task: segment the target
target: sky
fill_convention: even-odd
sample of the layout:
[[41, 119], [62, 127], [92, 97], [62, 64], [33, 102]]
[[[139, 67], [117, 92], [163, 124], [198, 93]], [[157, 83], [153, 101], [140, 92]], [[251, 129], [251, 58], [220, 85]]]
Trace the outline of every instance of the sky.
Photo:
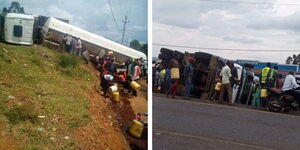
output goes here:
[[12, 1], [18, 1], [24, 9], [26, 13], [37, 15], [42, 15], [62, 18], [69, 19], [71, 24], [84, 29], [88, 31], [102, 36], [117, 42], [121, 43], [122, 38], [123, 20], [127, 14], [129, 22], [126, 26], [126, 29], [124, 41], [124, 45], [129, 45], [130, 41], [136, 39], [143, 43], [147, 43], [148, 38], [147, 15], [147, 0], [110, 0], [113, 11], [117, 23], [117, 27], [113, 19], [111, 11], [109, 5], [108, 0], [0, 0], [0, 8], [5, 7], [9, 7]]
[[[276, 49], [299, 50], [299, 52], [269, 52], [257, 51], [241, 52], [206, 50], [193, 49], [189, 48], [180, 48], [168, 47], [175, 50], [193, 52], [201, 51], [206, 52], [232, 60], [240, 59], [266, 61], [284, 63], [287, 57], [295, 53], [300, 53], [300, 1], [296, 0], [229, 0], [235, 2], [248, 2], [271, 3], [291, 3], [299, 5], [268, 5], [233, 3], [213, 2], [207, 0], [186, 0], [182, 1], [178, 0], [175, 3], [174, 0], [153, 0], [153, 43], [159, 44], [180, 45], [196, 47], [222, 48], [237, 49], [252, 49], [256, 50], [269, 49]], [[153, 56], [158, 56], [161, 46], [153, 45]]]

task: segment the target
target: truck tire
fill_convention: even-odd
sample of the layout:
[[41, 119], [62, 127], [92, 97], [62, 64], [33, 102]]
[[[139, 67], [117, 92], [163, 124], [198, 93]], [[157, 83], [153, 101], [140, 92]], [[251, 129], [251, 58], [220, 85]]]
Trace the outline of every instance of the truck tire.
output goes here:
[[160, 52], [163, 54], [173, 55], [171, 54], [173, 54], [173, 50], [172, 50], [165, 48], [161, 48]]
[[163, 54], [159, 54], [159, 57], [157, 58], [164, 60], [170, 60], [172, 57], [172, 55]]

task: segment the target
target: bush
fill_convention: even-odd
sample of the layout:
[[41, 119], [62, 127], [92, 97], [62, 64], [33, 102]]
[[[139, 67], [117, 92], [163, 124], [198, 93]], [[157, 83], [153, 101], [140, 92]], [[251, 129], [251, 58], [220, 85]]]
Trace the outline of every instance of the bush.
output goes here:
[[79, 65], [80, 60], [76, 56], [67, 54], [62, 54], [59, 58], [60, 62], [59, 65], [64, 68], [70, 67], [74, 67], [73, 68]]
[[16, 106], [16, 105], [11, 108], [6, 110], [4, 114], [8, 119], [11, 124], [17, 124], [23, 121], [29, 120], [31, 123], [35, 123], [37, 120], [37, 116], [32, 109], [32, 106], [26, 105]]

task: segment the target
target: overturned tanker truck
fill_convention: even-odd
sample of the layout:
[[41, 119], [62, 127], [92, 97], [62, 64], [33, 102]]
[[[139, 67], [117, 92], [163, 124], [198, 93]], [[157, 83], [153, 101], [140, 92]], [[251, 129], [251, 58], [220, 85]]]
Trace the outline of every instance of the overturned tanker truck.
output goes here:
[[72, 36], [78, 37], [81, 39], [82, 43], [82, 48], [89, 51], [90, 54], [94, 56], [98, 56], [99, 54], [103, 54], [103, 52], [113, 51], [114, 55], [116, 59], [115, 62], [120, 64], [124, 62], [128, 59], [136, 59], [141, 58], [146, 59], [146, 55], [145, 54], [141, 52], [128, 47], [95, 34], [82, 29], [54, 18], [49, 18], [44, 25], [41, 30], [41, 32], [43, 39], [43, 43], [55, 45], [59, 46], [62, 45], [62, 40], [65, 34], [69, 34]]
[[[203, 99], [212, 99], [218, 97], [219, 91], [216, 90], [216, 85], [219, 79], [219, 75], [222, 68], [226, 61], [230, 61], [218, 56], [202, 52], [189, 53], [187, 52], [183, 53], [178, 51], [165, 48], [161, 48], [160, 53], [158, 57], [161, 61], [162, 66], [167, 67], [171, 59], [175, 59], [179, 62], [180, 80], [179, 86], [176, 93], [182, 96], [185, 88], [184, 85], [184, 62], [190, 57], [196, 58], [195, 59], [194, 63], [192, 63], [194, 70], [192, 81], [193, 84], [191, 92], [191, 96]], [[242, 66], [238, 65], [239, 64], [234, 64], [234, 68], [236, 69], [237, 73], [237, 79], [239, 83], [233, 87], [232, 96], [232, 103], [239, 103], [244, 104], [251, 105], [251, 101], [253, 94], [252, 90], [254, 85], [249, 79], [249, 75], [253, 76], [255, 74], [250, 70], [254, 67], [246, 63]]]
[[86, 50], [93, 56], [103, 55], [109, 51], [113, 51], [116, 60], [115, 62], [120, 64], [129, 59], [134, 59], [141, 58], [146, 59], [146, 55], [143, 53], [118, 43], [103, 37], [87, 31], [72, 25], [68, 24], [68, 20], [38, 15], [21, 14], [13, 13], [0, 13], [0, 40], [9, 43], [23, 45], [43, 44], [52, 48], [56, 48], [60, 49], [62, 46], [62, 40], [65, 34], [69, 34], [76, 37], [80, 38], [82, 42], [82, 48]]
[[[209, 97], [213, 94], [212, 92], [214, 88], [215, 80], [215, 78], [217, 78], [219, 72], [220, 72], [222, 64], [224, 64], [226, 60], [225, 60], [220, 57], [216, 56], [206, 53], [201, 52], [191, 53], [186, 52], [184, 53], [180, 52], [176, 50], [172, 50], [165, 48], [161, 48], [159, 57], [162, 61], [163, 66], [168, 66], [169, 61], [173, 58], [174, 59], [175, 59], [179, 62], [180, 78], [181, 79], [183, 79], [183, 75], [184, 67], [183, 65], [185, 60], [189, 57], [191, 57], [195, 58], [195, 62], [193, 63], [194, 73], [192, 81], [193, 85], [193, 87], [191, 91], [192, 96], [200, 97], [205, 98], [205, 99]], [[181, 95], [183, 95], [182, 94], [184, 90], [184, 80], [180, 80], [179, 88], [178, 89], [177, 93]]]

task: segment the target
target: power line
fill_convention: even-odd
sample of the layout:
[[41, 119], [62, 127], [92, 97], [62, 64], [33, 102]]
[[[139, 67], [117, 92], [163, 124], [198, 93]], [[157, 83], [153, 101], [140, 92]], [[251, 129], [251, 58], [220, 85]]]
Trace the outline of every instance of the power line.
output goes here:
[[259, 2], [247, 2], [235, 1], [219, 0], [197, 0], [200, 1], [210, 2], [225, 3], [235, 3], [242, 4], [246, 4], [257, 5], [255, 4], [262, 5], [279, 5], [294, 6], [300, 6], [300, 4], [292, 3], [275, 3]]
[[112, 16], [114, 20], [116, 26], [119, 31], [120, 31], [120, 29], [114, 15], [113, 10], [111, 5], [110, 0], [108, 0], [108, 4], [109, 4]]
[[174, 45], [164, 44], [154, 43], [151, 45], [162, 46], [172, 47], [183, 48], [199, 49], [206, 50], [223, 51], [228, 51], [245, 52], [255, 52], [253, 51], [258, 52], [299, 52], [300, 54], [300, 50], [296, 50], [282, 49], [278, 49], [274, 50], [268, 49], [239, 49], [223, 48], [218, 48], [202, 47], [185, 46], [181, 45]]

